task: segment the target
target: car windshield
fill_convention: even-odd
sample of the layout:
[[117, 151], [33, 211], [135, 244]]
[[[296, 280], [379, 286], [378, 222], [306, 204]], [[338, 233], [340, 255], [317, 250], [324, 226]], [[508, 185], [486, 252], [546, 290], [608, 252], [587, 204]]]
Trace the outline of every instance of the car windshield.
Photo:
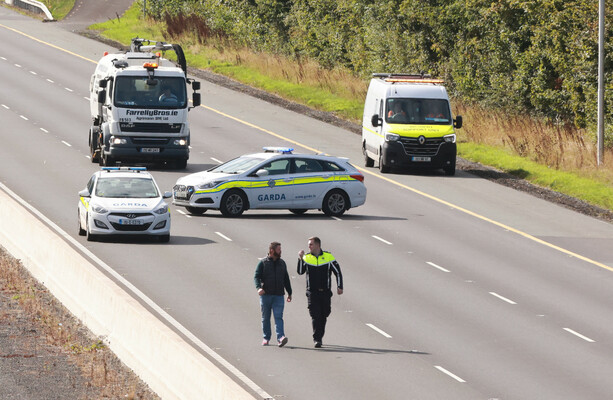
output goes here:
[[211, 169], [209, 172], [220, 173], [235, 174], [239, 174], [249, 170], [265, 160], [263, 158], [244, 156], [229, 161]]
[[114, 103], [117, 107], [150, 108], [185, 108], [187, 105], [186, 85], [185, 78], [156, 76], [154, 79], [150, 80], [145, 76], [120, 76], [116, 78], [114, 98]]
[[410, 124], [433, 125], [449, 125], [452, 123], [450, 114], [449, 103], [443, 99], [422, 99], [400, 98], [391, 98], [387, 100], [386, 111], [386, 122], [394, 124]]
[[99, 179], [96, 186], [95, 193], [97, 197], [114, 198], [154, 198], [159, 196], [157, 188], [153, 180], [148, 178], [116, 177], [105, 177]]

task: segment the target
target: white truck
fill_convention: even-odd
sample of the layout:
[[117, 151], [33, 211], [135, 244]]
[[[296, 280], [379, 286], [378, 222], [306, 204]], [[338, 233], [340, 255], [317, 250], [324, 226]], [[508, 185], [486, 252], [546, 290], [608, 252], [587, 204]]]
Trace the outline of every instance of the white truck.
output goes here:
[[462, 127], [462, 116], [457, 116], [453, 120], [448, 95], [441, 79], [432, 79], [429, 75], [413, 74], [376, 73], [371, 80], [365, 102], [362, 129], [362, 148], [366, 167], [372, 167], [377, 159], [379, 168], [382, 173], [390, 172], [391, 168], [418, 167], [433, 169], [442, 168], [446, 175], [454, 175], [456, 168], [456, 139], [455, 130]]
[[[116, 162], [147, 163], [169, 163], [179, 169], [185, 169], [189, 157], [190, 131], [188, 120], [188, 110], [200, 105], [200, 82], [188, 78], [186, 60], [182, 49], [179, 45], [136, 38], [132, 40], [130, 51], [116, 54], [105, 54], [99, 61], [90, 81], [90, 105], [92, 124], [89, 130], [89, 145], [92, 162], [97, 162], [102, 166], [113, 166]], [[161, 56], [162, 52], [173, 50], [177, 57], [177, 64]], [[188, 105], [187, 84], [192, 86], [192, 107]]]

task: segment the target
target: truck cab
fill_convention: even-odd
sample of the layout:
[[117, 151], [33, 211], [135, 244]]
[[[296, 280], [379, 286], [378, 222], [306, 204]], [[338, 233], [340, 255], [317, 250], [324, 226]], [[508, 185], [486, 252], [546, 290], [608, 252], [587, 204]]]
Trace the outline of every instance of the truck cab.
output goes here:
[[453, 119], [448, 96], [442, 80], [425, 75], [395, 74], [373, 74], [367, 93], [363, 115], [362, 134], [362, 147], [366, 167], [372, 167], [377, 159], [381, 173], [388, 173], [392, 168], [415, 167], [434, 169], [442, 168], [446, 175], [455, 175], [457, 151], [455, 129], [462, 127], [462, 116]]
[[[185, 60], [180, 46], [159, 42], [143, 45], [151, 42], [144, 39], [133, 39], [131, 50], [120, 54], [105, 54], [100, 60], [90, 81], [90, 110], [92, 118], [92, 124], [89, 131], [89, 142], [92, 161], [104, 166], [115, 165], [116, 162], [169, 162], [181, 169], [185, 168], [189, 157], [190, 129], [187, 112], [200, 104], [199, 82], [187, 78]], [[162, 57], [161, 52], [167, 50], [174, 50], [179, 60], [178, 66], [169, 60]], [[187, 86], [193, 89], [192, 99], [193, 107], [189, 106]]]

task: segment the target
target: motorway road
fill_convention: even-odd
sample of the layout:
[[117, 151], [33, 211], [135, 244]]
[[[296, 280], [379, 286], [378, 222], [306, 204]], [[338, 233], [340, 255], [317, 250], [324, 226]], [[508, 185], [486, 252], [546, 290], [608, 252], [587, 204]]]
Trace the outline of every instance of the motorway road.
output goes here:
[[[77, 235], [77, 193], [98, 167], [88, 159], [87, 131], [89, 126], [88, 83], [95, 64], [107, 46], [0, 8], [0, 171], [0, 181], [56, 223], [174, 318], [179, 324], [257, 384], [256, 395], [292, 399], [608, 399], [613, 391], [613, 326], [608, 320], [613, 309], [613, 226], [459, 171], [456, 176], [397, 174], [380, 175], [376, 169], [363, 169], [369, 194], [366, 205], [349, 211], [341, 219], [329, 218], [313, 210], [300, 217], [285, 211], [248, 211], [241, 219], [229, 220], [214, 211], [193, 218], [172, 206], [172, 241], [167, 245], [142, 241], [89, 243]], [[320, 151], [349, 158], [361, 168], [359, 136], [241, 94], [203, 82], [203, 106], [191, 111], [192, 153], [187, 171], [155, 169], [153, 173], [163, 190], [169, 190], [179, 176], [200, 170], [240, 154], [257, 151], [264, 145], [292, 145], [300, 152]], [[333, 252], [343, 268], [346, 293], [335, 297], [323, 349], [313, 349], [303, 279], [294, 272], [296, 255], [312, 234], [322, 237], [322, 248]], [[290, 342], [285, 348], [261, 347], [259, 304], [252, 278], [256, 264], [272, 240], [281, 240], [295, 290], [294, 301], [286, 306], [286, 332]]]

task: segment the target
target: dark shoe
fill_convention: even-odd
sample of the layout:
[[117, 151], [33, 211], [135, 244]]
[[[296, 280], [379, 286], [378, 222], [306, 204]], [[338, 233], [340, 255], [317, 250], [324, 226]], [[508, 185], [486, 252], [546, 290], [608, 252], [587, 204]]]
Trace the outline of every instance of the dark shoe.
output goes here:
[[283, 347], [286, 343], [287, 345], [288, 339], [288, 338], [284, 336], [278, 341], [278, 347]]
[[315, 341], [314, 343], [314, 347], [317, 348], [321, 348], [322, 346], [322, 342], [319, 341]]

